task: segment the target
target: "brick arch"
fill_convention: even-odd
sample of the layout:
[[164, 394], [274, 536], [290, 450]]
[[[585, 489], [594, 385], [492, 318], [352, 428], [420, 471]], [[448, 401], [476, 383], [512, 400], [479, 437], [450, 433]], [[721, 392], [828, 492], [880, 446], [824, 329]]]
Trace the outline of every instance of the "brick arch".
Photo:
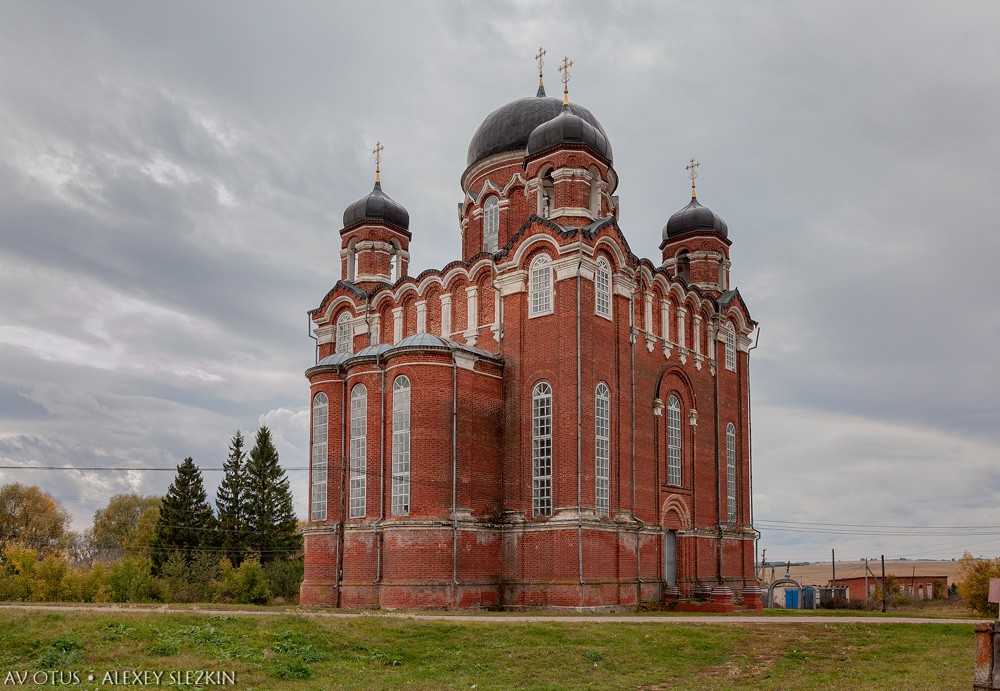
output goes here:
[[[687, 504], [683, 498], [677, 495], [670, 495], [663, 503], [661, 511], [661, 527], [670, 530], [690, 530], [693, 526], [690, 510]], [[672, 516], [676, 516], [676, 521], [669, 520]]]

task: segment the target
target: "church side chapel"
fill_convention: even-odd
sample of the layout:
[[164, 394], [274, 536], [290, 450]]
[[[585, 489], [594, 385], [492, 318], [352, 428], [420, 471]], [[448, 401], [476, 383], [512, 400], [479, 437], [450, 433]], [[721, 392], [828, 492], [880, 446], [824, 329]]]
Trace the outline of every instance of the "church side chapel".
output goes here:
[[311, 469], [301, 604], [358, 608], [634, 608], [645, 600], [676, 605], [679, 598], [701, 597], [708, 608], [759, 607], [751, 513], [748, 365], [753, 322], [738, 290], [730, 285], [730, 246], [728, 225], [695, 197], [696, 160], [690, 160], [691, 198], [664, 226], [658, 262], [635, 255], [619, 225], [618, 176], [608, 135], [590, 110], [568, 99], [571, 60], [562, 61], [563, 99], [547, 97], [542, 80], [543, 50], [538, 51], [539, 90], [490, 112], [471, 139], [458, 207], [461, 258], [413, 277], [408, 272], [411, 235], [408, 211], [383, 190], [380, 178], [381, 145], [375, 146], [375, 189], [346, 209], [340, 234], [341, 278], [310, 313], [317, 345], [316, 363], [306, 370], [311, 396]]

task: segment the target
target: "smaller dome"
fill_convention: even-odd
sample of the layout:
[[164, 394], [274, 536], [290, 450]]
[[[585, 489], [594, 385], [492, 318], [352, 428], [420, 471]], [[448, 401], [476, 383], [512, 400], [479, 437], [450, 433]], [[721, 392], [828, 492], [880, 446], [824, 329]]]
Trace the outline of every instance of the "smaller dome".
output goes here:
[[364, 221], [377, 222], [383, 222], [404, 230], [408, 230], [409, 220], [409, 215], [405, 208], [383, 192], [379, 181], [376, 181], [373, 191], [369, 194], [348, 206], [344, 213], [343, 220], [344, 228], [348, 228]]
[[683, 235], [696, 232], [715, 232], [724, 238], [728, 238], [728, 227], [724, 220], [708, 208], [700, 204], [695, 196], [688, 205], [674, 213], [669, 219], [663, 229], [662, 237], [664, 241]]
[[564, 105], [559, 115], [535, 127], [528, 139], [526, 152], [528, 156], [565, 144], [585, 145], [607, 161], [612, 161], [612, 151], [607, 138], [600, 130], [583, 118], [575, 114], [568, 105]]

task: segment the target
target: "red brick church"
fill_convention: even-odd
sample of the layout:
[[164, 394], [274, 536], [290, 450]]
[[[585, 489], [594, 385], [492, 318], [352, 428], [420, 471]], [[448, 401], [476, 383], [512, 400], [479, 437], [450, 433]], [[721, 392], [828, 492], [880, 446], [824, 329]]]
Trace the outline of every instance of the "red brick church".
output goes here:
[[317, 362], [305, 371], [311, 386], [311, 471], [302, 604], [358, 608], [628, 608], [646, 600], [670, 601], [682, 595], [729, 596], [755, 590], [749, 434], [748, 348], [755, 323], [730, 279], [730, 240], [726, 223], [696, 199], [691, 161], [692, 199], [665, 222], [658, 261], [637, 257], [619, 224], [618, 180], [609, 136], [587, 107], [547, 96], [541, 84], [536, 95], [512, 101], [489, 114], [471, 139], [458, 207], [462, 255], [442, 268], [409, 275], [409, 214], [381, 188], [377, 167], [374, 190], [345, 209], [341, 231], [341, 278], [310, 313], [317, 342]]

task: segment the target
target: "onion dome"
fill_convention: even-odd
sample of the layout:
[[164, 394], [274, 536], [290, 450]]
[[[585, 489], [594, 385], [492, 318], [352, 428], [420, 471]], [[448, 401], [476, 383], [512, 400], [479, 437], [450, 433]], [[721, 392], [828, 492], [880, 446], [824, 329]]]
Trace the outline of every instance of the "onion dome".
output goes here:
[[[545, 96], [544, 89], [540, 87], [537, 96], [522, 98], [511, 102], [495, 110], [486, 117], [475, 133], [468, 148], [467, 163], [469, 167], [490, 156], [509, 151], [525, 151], [530, 136], [536, 127], [557, 117], [563, 108], [563, 103], [561, 99]], [[597, 130], [604, 139], [607, 153], [602, 155], [611, 160], [611, 148], [605, 131], [600, 123], [587, 108], [576, 104], [569, 104], [569, 110]]]
[[349, 228], [362, 222], [382, 222], [403, 230], [408, 230], [409, 220], [409, 215], [404, 207], [392, 199], [382, 191], [380, 183], [377, 179], [374, 188], [371, 193], [348, 206], [344, 213], [343, 219], [344, 229]]
[[688, 205], [674, 213], [669, 219], [663, 229], [662, 236], [663, 240], [673, 239], [682, 235], [698, 232], [713, 232], [724, 238], [728, 238], [728, 228], [724, 220], [710, 209], [700, 204], [695, 196]]
[[612, 155], [610, 144], [605, 134], [592, 124], [573, 112], [570, 105], [564, 105], [559, 115], [537, 126], [530, 134], [526, 147], [526, 152], [528, 156], [566, 144], [586, 146], [606, 160], [611, 161]]

